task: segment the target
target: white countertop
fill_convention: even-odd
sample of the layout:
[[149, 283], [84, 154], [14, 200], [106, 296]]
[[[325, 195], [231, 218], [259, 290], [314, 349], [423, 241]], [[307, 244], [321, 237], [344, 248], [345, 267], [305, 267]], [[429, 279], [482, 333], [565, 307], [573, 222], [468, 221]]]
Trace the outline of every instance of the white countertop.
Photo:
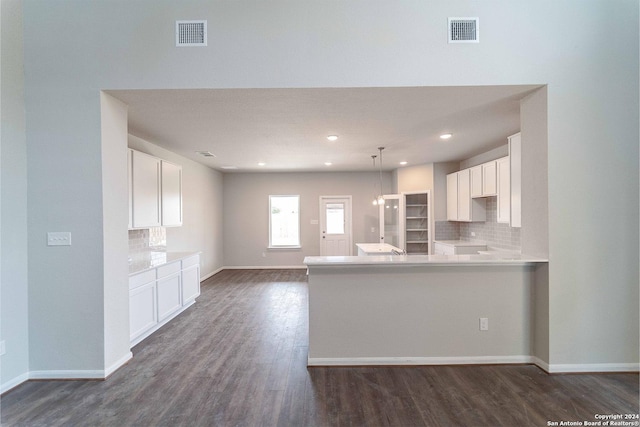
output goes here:
[[390, 244], [386, 243], [357, 243], [356, 245], [359, 249], [368, 254], [374, 254], [378, 253], [391, 255], [393, 251], [403, 252], [402, 249], [396, 247]]
[[493, 254], [447, 255], [394, 255], [356, 256], [330, 256], [326, 257], [318, 256], [306, 256], [303, 263], [309, 267], [328, 266], [372, 266], [376, 265], [383, 266], [430, 266], [445, 265], [449, 266], [462, 265], [523, 265], [548, 262], [549, 260], [520, 254], [504, 254], [497, 253]]
[[200, 253], [201, 252], [175, 252], [153, 251], [149, 251], [145, 252], [141, 252], [128, 255], [130, 256], [129, 268], [129, 275], [137, 274], [173, 262], [181, 260]]

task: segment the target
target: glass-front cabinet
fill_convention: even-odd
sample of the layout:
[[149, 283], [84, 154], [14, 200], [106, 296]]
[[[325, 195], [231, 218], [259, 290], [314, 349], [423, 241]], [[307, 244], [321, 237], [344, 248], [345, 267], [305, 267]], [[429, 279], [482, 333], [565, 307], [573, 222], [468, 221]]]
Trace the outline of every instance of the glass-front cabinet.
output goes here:
[[379, 206], [380, 218], [380, 243], [387, 243], [400, 249], [404, 249], [403, 221], [402, 220], [403, 215], [402, 210], [402, 196], [397, 194], [391, 195], [384, 195], [385, 203]]
[[431, 218], [430, 191], [421, 192], [407, 192], [400, 194], [384, 195], [385, 205], [379, 206], [380, 220], [380, 243], [387, 243], [405, 251], [409, 254], [431, 254]]

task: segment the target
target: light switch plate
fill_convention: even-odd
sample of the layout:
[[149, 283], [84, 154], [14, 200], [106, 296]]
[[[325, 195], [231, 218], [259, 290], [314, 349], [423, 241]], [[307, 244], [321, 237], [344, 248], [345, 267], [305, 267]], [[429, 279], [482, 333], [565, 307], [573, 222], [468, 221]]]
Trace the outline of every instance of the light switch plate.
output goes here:
[[47, 246], [71, 246], [71, 232], [47, 232]]

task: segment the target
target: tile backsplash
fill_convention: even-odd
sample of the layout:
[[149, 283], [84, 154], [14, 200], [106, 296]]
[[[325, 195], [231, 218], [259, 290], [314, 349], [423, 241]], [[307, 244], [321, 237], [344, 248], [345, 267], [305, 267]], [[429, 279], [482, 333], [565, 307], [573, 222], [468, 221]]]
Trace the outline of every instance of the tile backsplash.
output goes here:
[[163, 227], [153, 227], [149, 229], [129, 230], [129, 253], [143, 252], [151, 250], [158, 251], [166, 251], [166, 229]]
[[435, 240], [459, 240], [460, 236], [460, 223], [456, 222], [448, 221], [436, 221], [435, 226]]
[[470, 223], [462, 222], [437, 221], [435, 225], [435, 240], [453, 240], [482, 241], [486, 242], [488, 246], [504, 249], [519, 251], [521, 249], [520, 228], [512, 228], [507, 224], [497, 223], [497, 197], [488, 197], [486, 200], [486, 221]]

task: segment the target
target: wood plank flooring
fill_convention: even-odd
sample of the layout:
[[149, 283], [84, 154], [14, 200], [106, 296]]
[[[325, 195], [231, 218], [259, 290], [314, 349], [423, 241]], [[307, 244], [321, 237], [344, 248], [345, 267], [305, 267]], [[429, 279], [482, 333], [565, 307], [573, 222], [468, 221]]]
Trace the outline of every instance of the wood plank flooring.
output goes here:
[[3, 426], [410, 426], [548, 426], [548, 421], [595, 421], [594, 415], [638, 413], [639, 381], [637, 374], [548, 375], [536, 367], [527, 365], [390, 367], [306, 367], [307, 347], [307, 289], [305, 272], [301, 270], [226, 270], [203, 282], [202, 293], [196, 304], [133, 349], [134, 359], [105, 381], [30, 381], [2, 396], [1, 419]]

